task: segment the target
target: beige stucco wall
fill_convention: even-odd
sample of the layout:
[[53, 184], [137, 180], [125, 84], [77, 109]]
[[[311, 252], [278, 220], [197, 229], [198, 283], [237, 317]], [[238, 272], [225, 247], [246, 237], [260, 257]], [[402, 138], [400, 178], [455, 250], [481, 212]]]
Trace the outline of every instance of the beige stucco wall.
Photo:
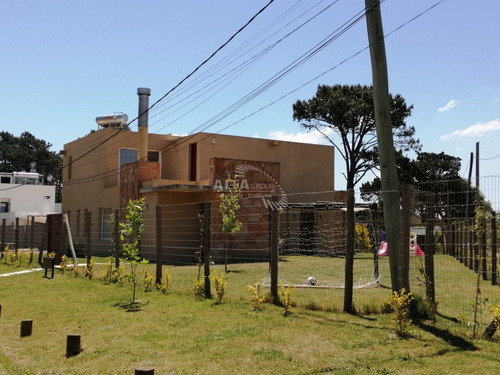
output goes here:
[[[287, 195], [289, 202], [308, 202], [333, 199], [334, 175], [334, 149], [330, 146], [317, 145], [244, 137], [204, 133], [199, 133], [191, 136], [180, 137], [150, 134], [148, 149], [160, 152], [160, 160], [161, 180], [172, 180], [189, 183], [191, 170], [190, 161], [192, 154], [189, 144], [196, 144], [196, 180], [200, 184], [208, 184], [210, 163], [210, 159], [219, 158], [279, 163], [279, 183]], [[100, 130], [64, 145], [63, 196], [62, 207], [64, 212], [70, 213], [70, 222], [76, 241], [84, 241], [82, 214], [86, 210], [92, 211], [93, 223], [93, 241], [97, 241], [96, 247], [109, 248], [109, 240], [101, 240], [102, 216], [103, 208], [120, 208], [119, 167], [119, 148], [138, 149], [139, 138], [136, 132], [107, 128]], [[215, 200], [216, 193], [209, 191], [174, 191], [166, 189], [159, 191], [152, 191], [143, 194], [149, 206], [147, 215], [153, 217], [155, 205], [179, 204]], [[154, 254], [153, 240], [156, 231], [148, 226], [144, 242], [149, 254]], [[318, 192], [326, 191], [330, 192], [322, 195], [294, 195], [298, 193]], [[195, 226], [197, 224], [196, 215], [193, 214]], [[193, 212], [199, 210], [196, 204]]]
[[334, 187], [334, 150], [332, 146], [308, 144], [243, 137], [204, 133], [199, 133], [191, 136], [181, 138], [170, 146], [172, 153], [165, 154], [162, 166], [165, 173], [164, 178], [188, 180], [189, 174], [190, 144], [197, 143], [197, 180], [207, 180], [209, 175], [209, 159], [214, 158], [223, 158], [272, 162], [280, 162], [280, 179], [282, 187], [288, 194], [308, 192], [331, 191]]
[[[63, 178], [64, 190], [62, 203], [64, 211], [79, 209], [91, 209], [95, 207], [119, 207], [119, 148], [125, 148], [138, 149], [138, 132], [126, 131], [119, 132], [111, 128], [102, 129], [64, 145]], [[171, 137], [167, 135], [161, 135], [149, 134], [149, 149], [162, 152], [168, 144]]]

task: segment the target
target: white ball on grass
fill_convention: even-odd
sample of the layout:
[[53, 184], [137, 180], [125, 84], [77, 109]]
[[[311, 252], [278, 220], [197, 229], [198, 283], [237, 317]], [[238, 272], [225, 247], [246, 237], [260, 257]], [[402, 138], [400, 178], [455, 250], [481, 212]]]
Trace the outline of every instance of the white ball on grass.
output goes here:
[[311, 276], [307, 278], [307, 283], [310, 285], [316, 285], [317, 281], [315, 277], [313, 276]]

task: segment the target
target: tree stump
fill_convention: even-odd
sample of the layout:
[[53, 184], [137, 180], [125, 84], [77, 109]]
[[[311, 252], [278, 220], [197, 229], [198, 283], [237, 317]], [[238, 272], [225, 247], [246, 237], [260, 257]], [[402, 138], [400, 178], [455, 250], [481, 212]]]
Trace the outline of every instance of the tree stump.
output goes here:
[[32, 332], [33, 322], [33, 320], [22, 320], [21, 323], [20, 337], [24, 337], [31, 336]]
[[80, 345], [81, 339], [80, 335], [67, 335], [66, 353], [66, 357], [70, 357], [78, 355], [81, 351], [81, 347]]
[[154, 368], [152, 367], [143, 367], [135, 369], [135, 375], [154, 375]]

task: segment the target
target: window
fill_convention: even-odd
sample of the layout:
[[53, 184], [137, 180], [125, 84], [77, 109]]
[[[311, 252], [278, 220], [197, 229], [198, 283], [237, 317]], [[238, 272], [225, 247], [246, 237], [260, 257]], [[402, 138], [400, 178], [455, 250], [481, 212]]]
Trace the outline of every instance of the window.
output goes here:
[[[135, 149], [131, 149], [121, 148], [120, 151], [119, 158], [119, 162], [120, 166], [124, 164], [133, 162], [137, 161], [137, 155], [138, 151]], [[160, 160], [160, 151], [156, 151], [150, 150], [148, 152], [147, 160], [150, 161], [155, 162], [159, 162]]]
[[189, 146], [189, 180], [192, 181], [196, 181], [197, 173], [197, 143], [191, 143]]
[[148, 161], [155, 162], [159, 162], [160, 160], [160, 153], [159, 151], [155, 151], [149, 150], [148, 153]]
[[112, 239], [113, 233], [113, 210], [110, 208], [103, 208], [101, 212], [102, 212], [102, 216], [101, 221], [102, 225], [101, 230], [101, 238], [104, 239]]
[[0, 202], [0, 213], [5, 213], [9, 212], [9, 202], [2, 201], [4, 202]]
[[68, 167], [68, 180], [72, 179], [72, 165], [73, 159], [72, 161], [72, 156], [69, 156]]
[[119, 158], [119, 164], [120, 166], [124, 164], [133, 162], [137, 161], [137, 150], [135, 149], [128, 149], [122, 148], [120, 149]]

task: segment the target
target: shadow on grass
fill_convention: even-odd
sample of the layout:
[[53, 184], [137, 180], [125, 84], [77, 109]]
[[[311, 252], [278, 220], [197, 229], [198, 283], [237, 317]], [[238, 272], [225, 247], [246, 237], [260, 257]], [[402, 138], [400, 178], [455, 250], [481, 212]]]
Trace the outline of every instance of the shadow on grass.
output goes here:
[[445, 341], [452, 346], [459, 350], [468, 351], [475, 351], [479, 349], [471, 342], [446, 330], [438, 328], [434, 326], [425, 324], [420, 324], [419, 327], [423, 330], [434, 335], [435, 336]]
[[460, 323], [460, 320], [454, 317], [447, 316], [442, 314], [443, 313], [436, 312], [436, 315], [448, 320], [454, 323]]
[[127, 312], [137, 312], [142, 310], [141, 308], [142, 302], [135, 301], [133, 302], [128, 302], [118, 303], [114, 304], [115, 307], [119, 307], [123, 309]]

